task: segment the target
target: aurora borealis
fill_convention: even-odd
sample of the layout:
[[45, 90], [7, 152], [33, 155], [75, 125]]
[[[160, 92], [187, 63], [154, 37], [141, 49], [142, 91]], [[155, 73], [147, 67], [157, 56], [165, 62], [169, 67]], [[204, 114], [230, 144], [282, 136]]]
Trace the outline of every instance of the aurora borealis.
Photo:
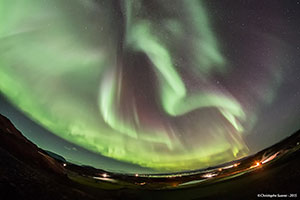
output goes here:
[[[124, 162], [135, 164], [161, 171], [175, 171], [199, 169], [229, 161], [245, 156], [252, 152], [253, 141], [268, 140], [274, 142], [284, 137], [284, 132], [274, 138], [263, 131], [272, 125], [261, 125], [263, 119], [266, 124], [272, 124], [274, 129], [291, 131], [300, 128], [293, 120], [298, 119], [300, 111], [299, 101], [300, 76], [293, 48], [297, 49], [295, 25], [286, 23], [284, 15], [278, 15], [285, 6], [280, 6], [280, 1], [270, 1], [251, 3], [247, 1], [208, 1], [154, 0], [150, 1], [136, 0], [117, 1], [103, 0], [96, 1], [90, 0], [1, 0], [0, 5], [0, 91], [14, 105], [39, 125], [65, 140], [95, 153]], [[235, 10], [236, 16], [222, 8], [225, 4]], [[269, 9], [265, 11], [252, 9], [256, 6]], [[239, 22], [239, 26], [230, 25], [230, 20]], [[291, 35], [286, 36], [278, 34], [284, 31]], [[286, 1], [286, 6], [293, 1]], [[254, 10], [255, 14], [248, 16]]]

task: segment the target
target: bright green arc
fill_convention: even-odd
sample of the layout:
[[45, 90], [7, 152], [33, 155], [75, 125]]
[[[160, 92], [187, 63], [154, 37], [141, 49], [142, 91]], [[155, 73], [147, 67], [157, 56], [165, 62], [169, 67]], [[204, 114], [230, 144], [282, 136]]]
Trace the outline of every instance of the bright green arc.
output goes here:
[[[165, 171], [173, 171], [202, 168], [233, 159], [246, 154], [247, 148], [242, 139], [243, 127], [241, 122], [247, 118], [242, 107], [237, 100], [227, 92], [211, 90], [190, 91], [178, 70], [184, 67], [190, 67], [201, 80], [208, 82], [211, 75], [216, 72], [221, 73], [228, 71], [225, 66], [225, 59], [221, 54], [207, 16], [205, 8], [197, 1], [186, 1], [184, 9], [194, 25], [192, 36], [185, 31], [184, 23], [175, 17], [162, 20], [158, 24], [150, 17], [143, 17], [143, 7], [141, 0], [129, 0], [124, 3], [123, 10], [126, 22], [123, 51], [143, 52], [151, 62], [158, 77], [159, 102], [164, 112], [169, 118], [185, 115], [192, 111], [210, 107], [216, 108], [231, 125], [234, 129], [227, 128], [222, 124], [216, 124], [213, 130], [206, 130], [216, 138], [208, 144], [201, 143], [198, 148], [187, 149], [177, 136], [178, 131], [169, 122], [159, 128], [145, 128], [140, 121], [138, 113], [133, 105], [133, 115], [125, 119], [119, 115], [120, 95], [122, 88], [121, 71], [117, 61], [116, 49], [118, 35], [116, 34], [118, 27], [111, 22], [115, 16], [109, 11], [112, 6], [106, 2], [102, 8], [94, 5], [93, 1], [73, 0], [55, 0], [51, 1], [29, 0], [0, 0], [0, 90], [17, 106], [37, 122], [57, 135], [94, 152], [120, 160]], [[173, 49], [174, 45], [171, 41], [179, 41], [184, 37], [193, 37], [192, 47], [193, 51], [191, 66], [181, 66], [177, 56]], [[164, 1], [162, 6], [167, 6], [168, 1]], [[169, 39], [165, 40], [166, 33]]]

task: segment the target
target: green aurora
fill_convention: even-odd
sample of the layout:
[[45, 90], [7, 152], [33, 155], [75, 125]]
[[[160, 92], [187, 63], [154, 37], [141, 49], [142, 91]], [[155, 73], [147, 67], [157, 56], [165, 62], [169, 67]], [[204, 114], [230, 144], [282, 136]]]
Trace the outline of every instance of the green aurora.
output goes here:
[[[119, 160], [163, 171], [175, 171], [202, 168], [228, 161], [247, 155], [248, 149], [244, 141], [245, 131], [244, 122], [254, 119], [230, 92], [214, 83], [212, 78], [215, 73], [226, 77], [232, 68], [222, 53], [205, 7], [200, 1], [172, 1], [175, 9], [167, 9], [171, 1], [160, 1], [160, 7], [166, 14], [160, 15], [141, 0], [127, 0], [120, 6], [118, 14], [112, 1], [102, 1], [102, 7], [97, 6], [95, 2], [87, 0], [54, 0], [50, 1], [32, 0], [1, 0], [0, 5], [0, 91], [27, 115], [42, 126], [64, 139], [97, 153]], [[140, 85], [154, 87], [154, 95], [143, 94], [133, 79], [127, 77], [127, 69], [143, 68], [145, 64], [151, 69], [155, 78], [148, 79]], [[129, 62], [143, 54], [147, 62]], [[190, 84], [188, 76], [195, 81]]]

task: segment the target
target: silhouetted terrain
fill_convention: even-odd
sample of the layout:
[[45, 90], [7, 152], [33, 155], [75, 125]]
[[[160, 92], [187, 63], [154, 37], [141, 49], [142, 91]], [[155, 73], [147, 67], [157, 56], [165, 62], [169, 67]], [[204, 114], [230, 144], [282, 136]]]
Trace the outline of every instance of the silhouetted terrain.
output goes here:
[[30, 200], [39, 199], [55, 200], [62, 199], [70, 200], [95, 199], [113, 199], [118, 199], [119, 193], [114, 193], [87, 187], [74, 182], [69, 179], [63, 166], [55, 159], [51, 157], [44, 151], [28, 140], [18, 131], [8, 119], [1, 115], [0, 116], [0, 200], [13, 199], [26, 199]]
[[53, 152], [49, 151], [46, 150], [45, 152], [50, 156], [60, 162], [67, 162], [65, 158], [64, 157], [57, 154]]
[[1, 147], [6, 150], [12, 155], [19, 159], [21, 161], [33, 167], [40, 167], [45, 169], [45, 170], [54, 172], [60, 174], [65, 174], [65, 170], [56, 160], [51, 157], [43, 150], [39, 148], [22, 135], [12, 124], [6, 117], [0, 116], [0, 129], [1, 133], [0, 146]]
[[[8, 119], [0, 115], [0, 199], [26, 199], [30, 200], [39, 199], [58, 199], [74, 200], [91, 199], [179, 199], [256, 199], [258, 194], [296, 194], [300, 189], [300, 153], [299, 149], [300, 135], [299, 131], [281, 142], [246, 159], [254, 160], [259, 157], [277, 152], [287, 152], [290, 147], [296, 150], [294, 150], [277, 160], [256, 170], [241, 176], [215, 183], [180, 189], [156, 190], [152, 190], [146, 187], [134, 186], [126, 185], [126, 175], [111, 175], [123, 180], [117, 184], [93, 180], [87, 177], [102, 173], [106, 173], [105, 171], [86, 166], [79, 166], [69, 163], [65, 168], [63, 165], [65, 161], [63, 157], [44, 151], [28, 140], [16, 129]], [[128, 177], [128, 180], [138, 180], [138, 178]]]

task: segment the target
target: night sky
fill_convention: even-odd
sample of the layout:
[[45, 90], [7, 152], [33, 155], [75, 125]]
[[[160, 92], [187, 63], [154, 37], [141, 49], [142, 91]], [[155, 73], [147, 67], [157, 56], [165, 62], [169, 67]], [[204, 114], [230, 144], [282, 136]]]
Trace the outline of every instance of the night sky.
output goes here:
[[132, 173], [139, 172], [171, 172], [204, 168], [247, 156], [278, 142], [300, 128], [300, 0], [193, 0], [189, 1], [177, 0], [130, 0], [124, 1], [94, 0], [1, 0], [0, 5], [0, 95], [0, 112], [6, 116], [31, 140], [40, 147], [57, 153], [65, 157], [69, 161], [113, 171]]

